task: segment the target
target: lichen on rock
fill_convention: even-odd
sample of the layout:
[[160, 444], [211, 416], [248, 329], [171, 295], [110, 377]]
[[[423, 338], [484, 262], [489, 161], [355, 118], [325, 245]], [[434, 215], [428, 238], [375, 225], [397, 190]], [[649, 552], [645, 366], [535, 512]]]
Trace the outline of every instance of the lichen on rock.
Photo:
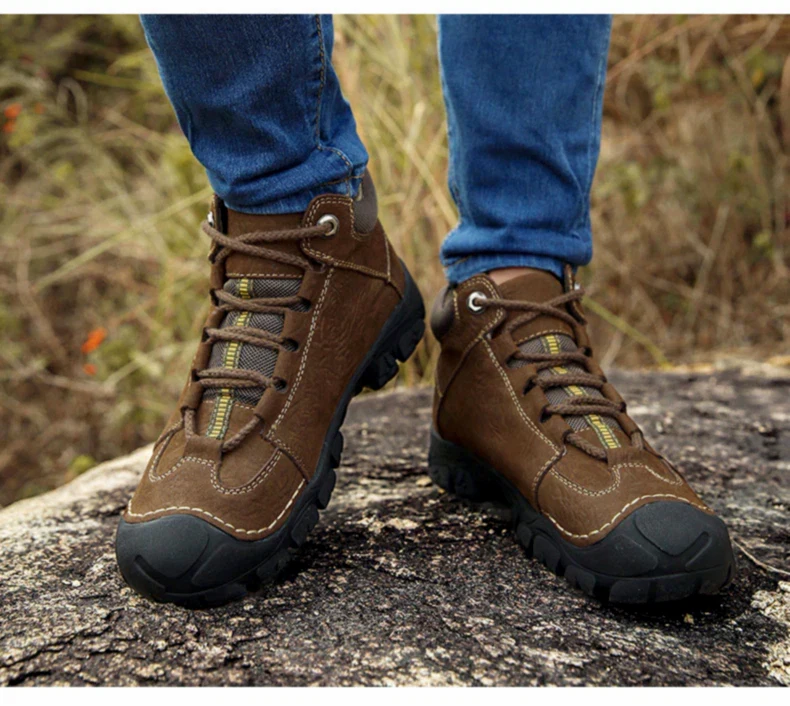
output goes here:
[[[635, 610], [608, 607], [584, 596], [525, 556], [511, 535], [507, 515], [496, 508], [471, 506], [433, 487], [425, 474], [431, 391], [422, 389], [364, 396], [351, 406], [345, 428], [346, 446], [332, 503], [284, 580], [246, 599], [218, 609], [197, 612], [146, 602], [124, 585], [114, 561], [113, 537], [118, 517], [148, 459], [150, 447], [91, 470], [59, 490], [0, 510], [0, 684], [280, 684], [284, 685], [431, 684], [527, 685], [532, 684], [788, 684], [788, 585], [738, 552], [739, 573], [734, 584], [719, 597], [677, 607]], [[787, 568], [790, 563], [790, 381], [725, 373], [710, 375], [623, 373], [611, 376], [633, 405], [629, 408], [658, 448], [667, 453], [728, 524], [737, 542], [769, 565]]]

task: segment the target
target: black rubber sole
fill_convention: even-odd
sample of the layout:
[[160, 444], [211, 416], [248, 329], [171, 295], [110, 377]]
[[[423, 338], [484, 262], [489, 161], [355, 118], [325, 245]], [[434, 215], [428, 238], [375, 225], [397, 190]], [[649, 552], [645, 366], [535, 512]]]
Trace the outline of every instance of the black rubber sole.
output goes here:
[[398, 361], [404, 362], [411, 356], [423, 335], [425, 311], [421, 294], [407, 271], [403, 299], [385, 324], [377, 340], [354, 374], [339, 403], [325, 438], [316, 471], [283, 526], [272, 535], [257, 541], [239, 540], [200, 518], [190, 515], [173, 515], [142, 523], [128, 523], [121, 518], [116, 536], [116, 556], [123, 578], [138, 593], [156, 602], [169, 602], [190, 608], [216, 607], [241, 597], [278, 578], [319, 520], [319, 510], [327, 508], [336, 479], [335, 470], [340, 462], [344, 439], [340, 431], [351, 399], [364, 388], [379, 390], [398, 373]]
[[620, 523], [600, 541], [587, 547], [578, 547], [567, 541], [547, 518], [539, 514], [510, 482], [494, 469], [461, 447], [444, 440], [433, 430], [430, 438], [429, 473], [434, 482], [442, 488], [470, 501], [503, 504], [511, 509], [515, 534], [528, 554], [541, 562], [550, 570], [587, 594], [605, 602], [643, 605], [688, 599], [694, 596], [715, 594], [731, 582], [735, 572], [735, 564], [727, 528], [721, 520], [683, 502], [661, 501], [642, 506]]

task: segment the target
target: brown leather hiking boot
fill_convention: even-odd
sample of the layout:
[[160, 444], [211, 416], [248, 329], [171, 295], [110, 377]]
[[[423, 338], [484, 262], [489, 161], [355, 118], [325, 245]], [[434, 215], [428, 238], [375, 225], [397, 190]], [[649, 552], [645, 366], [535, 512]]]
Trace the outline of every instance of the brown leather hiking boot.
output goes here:
[[340, 430], [350, 399], [365, 386], [378, 390], [398, 372], [397, 360], [406, 361], [424, 334], [424, 308], [420, 293], [378, 223], [374, 185], [366, 175], [358, 200], [330, 194], [315, 198], [303, 214], [256, 216], [232, 212], [216, 198], [204, 230], [213, 241], [211, 281], [213, 307], [177, 407], [154, 447], [153, 456], [121, 520], [116, 539], [116, 554], [123, 577], [136, 591], [152, 599], [196, 607], [220, 604], [246, 594], [282, 570], [294, 549], [302, 544], [330, 499], [343, 442]]
[[624, 402], [593, 358], [580, 301], [582, 290], [575, 287], [569, 267], [563, 284], [549, 272], [533, 271], [499, 285], [483, 274], [440, 292], [430, 322], [442, 349], [437, 369], [433, 427], [430, 450], [430, 475], [439, 486], [468, 499], [501, 501], [511, 506], [518, 540], [551, 570], [589, 594], [614, 603], [651, 603], [715, 593], [730, 581], [735, 569], [727, 528], [697, 496], [673, 466], [645, 441], [637, 424], [626, 414]]

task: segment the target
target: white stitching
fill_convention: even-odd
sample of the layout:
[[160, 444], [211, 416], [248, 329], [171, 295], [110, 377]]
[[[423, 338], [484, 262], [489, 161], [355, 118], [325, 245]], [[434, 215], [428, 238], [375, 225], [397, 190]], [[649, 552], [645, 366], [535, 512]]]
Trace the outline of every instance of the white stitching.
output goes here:
[[[678, 476], [671, 468], [667, 470], [669, 470], [674, 480], [669, 480], [658, 473], [645, 464], [639, 464], [652, 475], [664, 482], [668, 484], [678, 486], [683, 484], [683, 479]], [[626, 465], [625, 463], [620, 465]]]
[[272, 273], [226, 273], [226, 277], [231, 278], [255, 278], [278, 279], [301, 280], [301, 278], [296, 275]]
[[242, 495], [250, 492], [268, 478], [281, 455], [279, 448], [255, 476], [252, 481], [240, 486], [232, 487], [224, 485], [219, 477], [219, 469], [218, 467], [213, 470], [211, 476], [211, 482], [214, 488], [219, 492], [228, 495]]
[[[337, 259], [326, 253], [321, 252], [312, 248], [308, 245], [303, 246], [304, 251], [310, 253], [319, 259], [330, 263], [341, 268], [354, 270], [371, 275], [389, 282], [389, 274], [376, 270], [348, 261]], [[353, 208], [348, 208], [349, 204], [347, 197], [330, 197], [320, 201], [313, 205], [306, 215], [305, 219], [307, 223], [311, 222], [315, 214], [322, 206], [333, 203], [342, 205], [347, 207], [350, 214], [352, 238], [356, 232], [355, 227], [355, 214]]]
[[158, 444], [158, 448], [156, 452], [149, 462], [148, 467], [149, 478], [156, 479], [155, 471], [164, 452], [169, 446], [169, 445], [176, 433], [182, 429], [180, 427], [176, 429], [172, 428], [165, 433], [155, 445], [155, 449]]
[[557, 446], [540, 431], [534, 423], [525, 413], [517, 398], [507, 375], [498, 362], [488, 341], [483, 340], [484, 345], [497, 370], [505, 383], [508, 392], [521, 417], [530, 429], [536, 434], [548, 445], [556, 452], [559, 447]]
[[350, 207], [351, 203], [349, 197], [328, 197], [315, 202], [306, 215], [305, 221], [309, 223], [317, 212], [324, 206], [328, 204], [337, 204], [346, 207], [349, 213], [351, 222], [351, 227], [352, 235], [355, 231], [355, 215], [353, 207]]
[[259, 534], [267, 531], [274, 527], [293, 503], [297, 495], [305, 484], [305, 480], [302, 480], [285, 506], [278, 516], [267, 526], [263, 528], [255, 530], [247, 530], [242, 528], [238, 528], [207, 511], [200, 508], [185, 506], [172, 506], [161, 508], [143, 513], [136, 513], [131, 510], [131, 500], [127, 509], [127, 515], [134, 517], [146, 517], [155, 514], [172, 511], [183, 511], [196, 512], [207, 516], [238, 533], [245, 534]]
[[387, 277], [386, 281], [388, 284], [391, 283], [391, 262], [390, 245], [388, 239], [384, 235], [384, 242], [386, 258], [387, 267], [386, 268], [386, 273]]
[[517, 398], [507, 375], [497, 360], [489, 343], [484, 340], [483, 342], [488, 353], [505, 384], [507, 390], [519, 414], [528, 427], [554, 451], [554, 455], [549, 458], [543, 465], [533, 479], [531, 486], [533, 499], [537, 502], [538, 485], [544, 476], [547, 468], [550, 468], [563, 454], [563, 450], [555, 444], [543, 434], [525, 413]]
[[[437, 367], [435, 388], [440, 399], [440, 402], [443, 401], [451, 385], [461, 368], [470, 352], [484, 337], [486, 326], [484, 326], [462, 351], [459, 357], [459, 362], [449, 373], [446, 381], [442, 381]], [[466, 282], [479, 282], [488, 289], [489, 293], [495, 296], [496, 292], [488, 280], [481, 276], [476, 276]], [[458, 304], [457, 288], [452, 288], [453, 304], [455, 313], [455, 317], [454, 321], [461, 321]], [[504, 310], [499, 310], [494, 313], [492, 321], [488, 325], [489, 327], [498, 325], [505, 316]], [[436, 411], [437, 423], [441, 412], [442, 405], [440, 404]]]
[[660, 480], [670, 485], [677, 486], [682, 485], [682, 480], [670, 480], [660, 475], [651, 469], [646, 464], [638, 463], [621, 463], [614, 466], [611, 471], [615, 477], [615, 483], [600, 491], [591, 491], [576, 483], [562, 474], [560, 470], [556, 468], [551, 469], [551, 473], [563, 483], [577, 492], [592, 497], [597, 497], [608, 494], [619, 487], [621, 480], [620, 468], [642, 468]]
[[478, 275], [471, 278], [463, 283], [464, 288], [472, 289], [471, 285], [480, 283], [479, 284], [487, 289], [489, 293], [492, 297], [496, 297], [497, 293], [488, 277], [482, 275]]
[[253, 405], [236, 400], [234, 400], [234, 408], [241, 408], [249, 410], [254, 412], [257, 408]]
[[360, 272], [374, 277], [378, 279], [387, 280], [387, 274], [383, 272], [361, 265], [348, 261], [338, 259], [307, 246], [303, 246], [305, 251], [313, 255], [318, 259], [329, 263], [335, 266]]
[[216, 462], [211, 461], [193, 456], [184, 456], [177, 461], [169, 470], [162, 474], [156, 475], [149, 473], [149, 479], [153, 482], [158, 482], [177, 471], [185, 464], [189, 462], [196, 463], [211, 467], [216, 466]]
[[392, 256], [393, 252], [391, 244], [385, 233], [382, 236], [384, 240], [387, 257], [387, 278], [386, 283], [394, 289], [398, 295], [400, 299], [404, 299], [404, 293], [396, 283], [392, 276]]
[[608, 527], [631, 506], [645, 499], [664, 498], [670, 498], [678, 500], [703, 510], [708, 510], [705, 506], [698, 504], [676, 495], [672, 494], [654, 494], [652, 495], [643, 495], [630, 502], [621, 508], [612, 518], [599, 528], [588, 533], [582, 534], [573, 533], [567, 530], [556, 520], [548, 513], [545, 513], [547, 518], [563, 533], [568, 536], [578, 538], [588, 538], [601, 533]]
[[277, 435], [271, 435], [266, 438], [274, 445], [283, 448], [278, 450], [284, 450], [286, 453], [294, 463], [302, 476], [307, 480], [304, 469], [306, 465], [299, 455], [286, 443]]
[[329, 273], [326, 278], [325, 283], [317, 304], [315, 313], [312, 319], [303, 355], [301, 356], [300, 367], [297, 376], [284, 406], [277, 418], [270, 428], [266, 438], [270, 437], [277, 427], [287, 411], [289, 407], [303, 375], [311, 343], [319, 316], [322, 310], [322, 306], [335, 269], [330, 269]]
[[519, 346], [527, 342], [548, 334], [563, 335], [569, 335], [568, 331], [564, 330], [554, 329], [548, 329], [534, 334], [530, 334], [525, 338], [514, 342], [515, 346]]
[[611, 493], [619, 487], [621, 480], [621, 475], [618, 469], [624, 465], [637, 465], [635, 464], [621, 464], [611, 469], [615, 477], [615, 483], [600, 491], [591, 491], [576, 483], [565, 476], [556, 468], [552, 468], [550, 473], [564, 484], [579, 493], [592, 497], [599, 497]]
[[[441, 393], [440, 396], [444, 396], [461, 368], [470, 352], [485, 336], [486, 328], [496, 326], [505, 316], [504, 310], [498, 310], [487, 326], [483, 326], [474, 338], [468, 343], [459, 356], [459, 362], [450, 373]], [[470, 282], [479, 282], [488, 289], [492, 296], [495, 296], [496, 292], [485, 278], [478, 276], [467, 281]], [[454, 291], [454, 304], [456, 315], [456, 320], [460, 320], [460, 316], [458, 312], [458, 299]], [[437, 380], [437, 388], [440, 383]]]
[[162, 440], [167, 436], [176, 433], [184, 427], [183, 417], [180, 421], [175, 423], [171, 427], [164, 431], [157, 442], [158, 443]]

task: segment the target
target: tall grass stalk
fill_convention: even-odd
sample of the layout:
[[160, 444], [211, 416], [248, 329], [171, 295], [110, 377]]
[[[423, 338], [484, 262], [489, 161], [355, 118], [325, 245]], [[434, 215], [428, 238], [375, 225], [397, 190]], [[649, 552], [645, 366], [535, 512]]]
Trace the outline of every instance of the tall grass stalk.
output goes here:
[[[54, 487], [94, 464], [154, 439], [183, 382], [207, 307], [207, 241], [198, 233], [210, 188], [177, 127], [135, 16], [2, 16], [0, 24], [0, 312], [0, 504]], [[724, 352], [777, 361], [788, 360], [790, 329], [790, 18], [765, 16], [619, 17], [615, 20], [605, 101], [601, 159], [593, 191], [594, 261], [584, 270], [596, 348], [607, 365], [664, 367], [713, 360]], [[371, 157], [385, 227], [429, 300], [444, 282], [436, 251], [457, 216], [446, 186], [447, 144], [436, 57], [435, 19], [425, 16], [343, 16], [336, 18], [335, 64]], [[430, 336], [400, 374], [399, 384], [428, 384], [439, 348]], [[102, 329], [107, 335], [95, 349], [83, 352], [84, 343]]]

